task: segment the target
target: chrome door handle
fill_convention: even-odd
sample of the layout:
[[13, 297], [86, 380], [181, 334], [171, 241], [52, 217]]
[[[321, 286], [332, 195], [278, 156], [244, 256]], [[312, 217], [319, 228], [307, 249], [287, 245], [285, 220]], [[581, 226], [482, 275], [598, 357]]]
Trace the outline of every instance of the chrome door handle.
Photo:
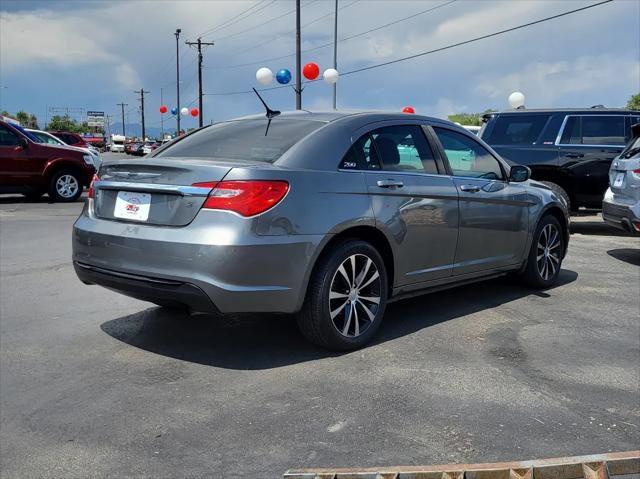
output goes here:
[[396, 188], [394, 187], [400, 188], [404, 186], [403, 182], [399, 180], [385, 179], [387, 180], [378, 180], [377, 182], [377, 186], [383, 188]]
[[467, 192], [471, 192], [473, 193], [478, 192], [480, 191], [480, 187], [475, 185], [461, 185], [460, 188], [461, 191]]

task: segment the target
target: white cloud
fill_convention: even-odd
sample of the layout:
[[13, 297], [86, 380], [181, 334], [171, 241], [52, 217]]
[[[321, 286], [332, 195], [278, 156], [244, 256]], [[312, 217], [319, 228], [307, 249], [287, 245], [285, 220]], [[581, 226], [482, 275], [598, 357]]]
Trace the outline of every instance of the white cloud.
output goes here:
[[511, 92], [518, 90], [524, 92], [529, 102], [539, 106], [562, 103], [563, 98], [569, 94], [574, 95], [595, 90], [632, 89], [640, 83], [640, 61], [636, 61], [618, 58], [607, 55], [600, 56], [582, 56], [572, 61], [544, 62], [535, 62], [527, 64], [520, 69], [508, 73], [484, 75], [483, 79], [476, 85], [476, 91], [491, 98], [506, 99]]
[[117, 66], [115, 70], [116, 78], [120, 85], [126, 88], [130, 89], [136, 87], [140, 87], [141, 83], [141, 80], [138, 74], [131, 65], [127, 63], [124, 63]]

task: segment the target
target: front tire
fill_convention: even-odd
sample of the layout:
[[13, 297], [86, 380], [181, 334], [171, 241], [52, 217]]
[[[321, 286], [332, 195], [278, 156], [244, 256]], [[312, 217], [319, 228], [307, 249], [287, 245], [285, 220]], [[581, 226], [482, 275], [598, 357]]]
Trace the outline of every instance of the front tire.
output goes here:
[[387, 275], [383, 260], [378, 251], [369, 243], [358, 240], [350, 240], [338, 245], [320, 260], [312, 274], [303, 307], [297, 318], [299, 329], [308, 340], [317, 345], [328, 349], [344, 351], [357, 349], [368, 343], [375, 334], [380, 326], [386, 305], [388, 290]]
[[74, 202], [81, 196], [83, 189], [81, 177], [75, 170], [64, 169], [54, 173], [50, 181], [48, 194], [53, 202]]
[[554, 216], [550, 215], [546, 215], [540, 221], [535, 232], [528, 257], [527, 264], [522, 276], [524, 281], [527, 285], [537, 289], [542, 289], [547, 288], [556, 283], [559, 275], [563, 258], [564, 248], [564, 238], [560, 224]]

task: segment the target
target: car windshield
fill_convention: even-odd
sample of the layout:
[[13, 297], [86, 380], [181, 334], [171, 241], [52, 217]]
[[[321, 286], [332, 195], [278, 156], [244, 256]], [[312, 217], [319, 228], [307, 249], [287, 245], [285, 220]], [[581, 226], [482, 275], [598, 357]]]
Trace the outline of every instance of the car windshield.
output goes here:
[[24, 134], [27, 137], [33, 141], [37, 143], [42, 143], [42, 139], [41, 141], [37, 136], [18, 125], [14, 124], [12, 126], [17, 130]]
[[37, 139], [39, 143], [43, 143], [57, 145], [64, 145], [64, 143], [56, 138], [47, 134], [43, 132], [30, 131], [29, 133], [32, 135]]
[[157, 155], [157, 157], [178, 157], [223, 158], [229, 160], [252, 160], [272, 163], [282, 156], [288, 149], [310, 133], [326, 124], [318, 121], [280, 118], [276, 118], [271, 123], [267, 132], [267, 119], [240, 120], [221, 123], [201, 129], [176, 142]]

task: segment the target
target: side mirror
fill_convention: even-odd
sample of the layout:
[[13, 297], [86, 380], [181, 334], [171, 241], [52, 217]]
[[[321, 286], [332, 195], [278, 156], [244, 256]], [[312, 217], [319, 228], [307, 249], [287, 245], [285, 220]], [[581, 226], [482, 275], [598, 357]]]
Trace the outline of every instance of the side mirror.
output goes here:
[[29, 143], [25, 138], [21, 137], [19, 137], [18, 140], [18, 142], [15, 148], [15, 150], [23, 150], [28, 148], [29, 144]]
[[509, 182], [523, 182], [527, 180], [531, 177], [531, 171], [528, 167], [521, 165], [515, 165], [510, 168]]

